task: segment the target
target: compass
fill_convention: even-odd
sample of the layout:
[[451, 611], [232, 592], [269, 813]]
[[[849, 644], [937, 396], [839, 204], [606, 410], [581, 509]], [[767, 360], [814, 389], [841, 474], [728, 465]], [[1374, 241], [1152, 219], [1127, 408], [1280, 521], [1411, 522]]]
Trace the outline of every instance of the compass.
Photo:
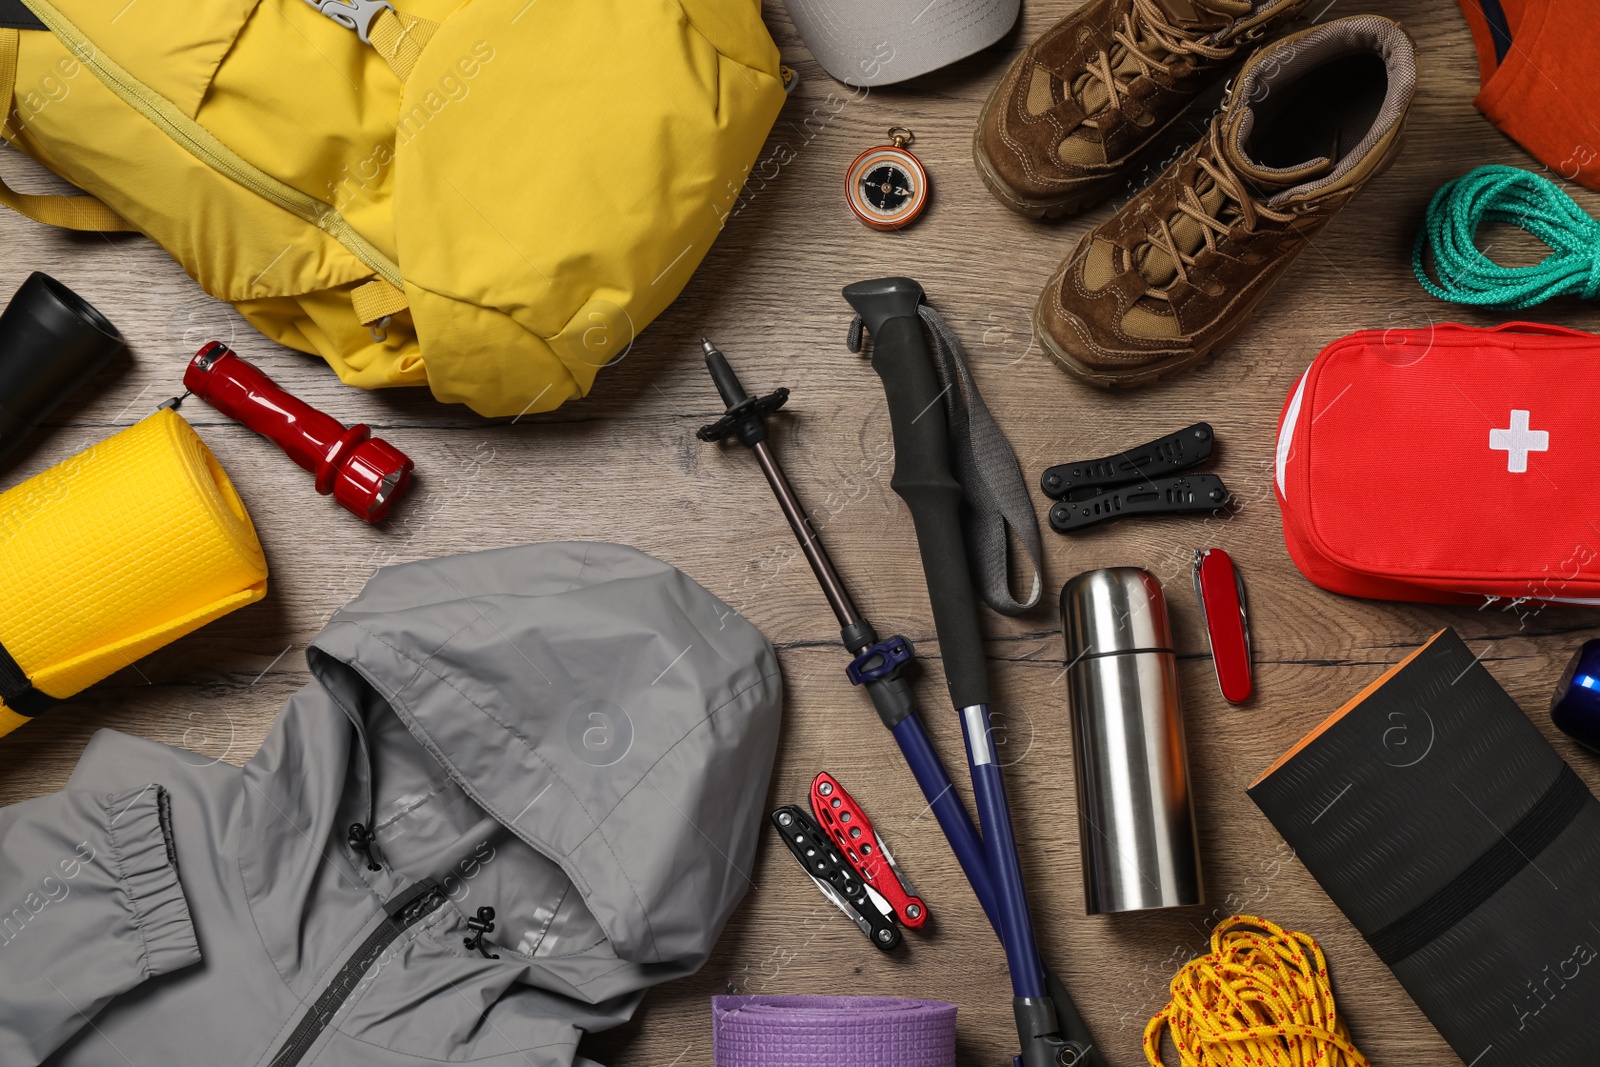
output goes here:
[[895, 230], [912, 222], [926, 206], [929, 187], [927, 174], [922, 164], [906, 147], [915, 139], [910, 129], [895, 127], [888, 131], [892, 143], [869, 149], [857, 157], [850, 167], [846, 179], [846, 198], [853, 212], [867, 226], [881, 230]]

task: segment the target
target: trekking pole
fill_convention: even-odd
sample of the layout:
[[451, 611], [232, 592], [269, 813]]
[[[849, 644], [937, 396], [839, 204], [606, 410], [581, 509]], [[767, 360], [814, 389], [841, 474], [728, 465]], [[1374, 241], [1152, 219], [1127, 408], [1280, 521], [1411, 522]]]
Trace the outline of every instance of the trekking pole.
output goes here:
[[1043, 966], [1033, 929], [1002, 776], [990, 727], [988, 675], [961, 521], [963, 490], [951, 472], [949, 431], [942, 397], [918, 311], [925, 294], [918, 283], [904, 277], [854, 283], [842, 290], [872, 338], [872, 365], [884, 383], [895, 447], [895, 469], [890, 483], [911, 511], [952, 702], [962, 723], [988, 870], [996, 897], [999, 931], [1013, 987], [1013, 1009], [1022, 1050], [1018, 1060], [1022, 1067], [1105, 1067], [1104, 1060], [1064, 987]]
[[841, 641], [854, 658], [845, 671], [853, 684], [865, 687], [881, 719], [895, 739], [989, 920], [999, 932], [998, 911], [981, 840], [916, 712], [915, 698], [903, 672], [915, 653], [909, 641], [899, 635], [881, 642], [871, 623], [859, 612], [767, 440], [767, 416], [784, 405], [790, 393], [786, 387], [766, 396], [749, 397], [724, 355], [707, 340], [702, 341], [706, 363], [727, 410], [720, 420], [701, 428], [696, 436], [710, 443], [733, 435], [754, 454], [841, 627]]

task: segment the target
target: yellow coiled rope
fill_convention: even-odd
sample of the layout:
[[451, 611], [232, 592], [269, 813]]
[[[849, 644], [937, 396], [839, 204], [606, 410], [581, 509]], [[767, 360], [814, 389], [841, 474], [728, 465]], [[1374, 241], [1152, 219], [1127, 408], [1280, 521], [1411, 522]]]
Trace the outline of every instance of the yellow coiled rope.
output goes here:
[[1161, 1042], [1163, 1030], [1169, 1030], [1183, 1067], [1368, 1067], [1368, 1061], [1351, 1042], [1337, 1012], [1324, 955], [1310, 935], [1285, 930], [1270, 921], [1254, 916], [1235, 916], [1220, 923], [1213, 931], [1210, 954], [1186, 963], [1170, 983], [1172, 1002], [1148, 1023], [1143, 1041], [1150, 1067], [1162, 1067]]

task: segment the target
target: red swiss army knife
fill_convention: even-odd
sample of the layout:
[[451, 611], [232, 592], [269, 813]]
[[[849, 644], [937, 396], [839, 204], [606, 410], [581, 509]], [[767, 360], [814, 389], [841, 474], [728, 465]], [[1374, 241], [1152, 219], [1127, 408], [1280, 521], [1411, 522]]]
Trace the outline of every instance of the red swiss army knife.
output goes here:
[[1241, 703], [1250, 696], [1253, 688], [1248, 618], [1242, 581], [1229, 555], [1221, 549], [1196, 549], [1194, 559], [1194, 583], [1212, 650], [1215, 668], [1222, 695], [1232, 703]]
[[876, 833], [870, 820], [860, 806], [830, 774], [823, 772], [814, 777], [810, 792], [810, 803], [817, 821], [835, 844], [865, 885], [881, 896], [901, 923], [910, 928], [922, 928], [927, 918], [926, 904], [915, 894], [915, 888], [900, 873], [890, 852]]

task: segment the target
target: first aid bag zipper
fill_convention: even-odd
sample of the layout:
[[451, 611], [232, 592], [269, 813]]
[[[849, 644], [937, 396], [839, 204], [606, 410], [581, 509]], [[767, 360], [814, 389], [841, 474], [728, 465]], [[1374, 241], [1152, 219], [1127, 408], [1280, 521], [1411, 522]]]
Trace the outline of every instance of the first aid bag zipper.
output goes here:
[[288, 1039], [269, 1063], [269, 1067], [296, 1067], [330, 1024], [353, 992], [365, 973], [380, 959], [385, 951], [411, 928], [445, 904], [448, 898], [442, 887], [431, 881], [423, 881], [385, 906], [386, 918], [345, 962], [309, 1008]]
[[357, 232], [336, 209], [253, 166], [163, 96], [149, 88], [105, 54], [47, 0], [23, 0], [26, 5], [74, 55], [86, 67], [115, 94], [168, 135], [176, 143], [213, 170], [330, 235], [382, 279], [398, 289], [403, 285], [398, 266]]

